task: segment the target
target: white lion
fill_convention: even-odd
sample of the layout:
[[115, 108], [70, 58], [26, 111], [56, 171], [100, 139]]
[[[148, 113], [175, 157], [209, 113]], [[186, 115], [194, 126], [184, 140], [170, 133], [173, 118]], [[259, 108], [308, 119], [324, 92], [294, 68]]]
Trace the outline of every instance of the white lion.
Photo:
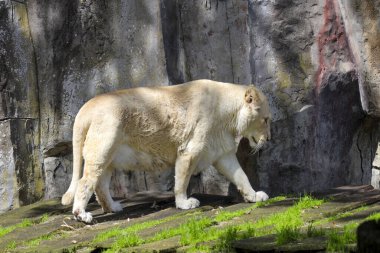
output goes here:
[[[105, 212], [117, 212], [122, 210], [121, 204], [112, 200], [109, 190], [110, 179], [113, 169], [137, 170], [161, 170], [175, 167], [175, 185], [174, 190], [176, 207], [183, 209], [197, 208], [200, 203], [196, 198], [188, 198], [186, 192], [191, 175], [212, 165], [229, 180], [236, 185], [246, 201], [251, 202], [267, 200], [269, 195], [261, 191], [255, 192], [251, 186], [235, 155], [239, 141], [243, 137], [248, 138], [251, 147], [257, 151], [270, 137], [270, 112], [267, 99], [255, 86], [236, 85], [208, 80], [198, 80], [179, 85], [162, 87], [142, 87], [117, 91], [97, 96], [86, 103], [80, 110], [76, 117], [73, 129], [73, 177], [69, 188], [62, 198], [62, 204], [69, 205], [74, 201], [73, 213], [77, 219], [88, 223], [92, 221], [92, 215], [84, 210], [94, 190], [100, 204]], [[82, 178], [80, 180], [83, 158], [85, 162]]]

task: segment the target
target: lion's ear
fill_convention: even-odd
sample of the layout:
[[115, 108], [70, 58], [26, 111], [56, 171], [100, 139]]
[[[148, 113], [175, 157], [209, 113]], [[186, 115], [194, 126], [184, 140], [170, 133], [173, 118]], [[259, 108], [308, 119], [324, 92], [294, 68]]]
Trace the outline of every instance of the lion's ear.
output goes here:
[[253, 103], [257, 105], [260, 103], [260, 99], [259, 95], [257, 91], [254, 87], [250, 87], [246, 90], [245, 95], [245, 99], [246, 103], [250, 104]]

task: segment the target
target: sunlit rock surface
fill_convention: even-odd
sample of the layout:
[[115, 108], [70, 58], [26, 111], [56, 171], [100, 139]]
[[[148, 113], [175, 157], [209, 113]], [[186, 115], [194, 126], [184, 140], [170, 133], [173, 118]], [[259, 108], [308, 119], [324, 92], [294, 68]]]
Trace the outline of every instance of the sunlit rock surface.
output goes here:
[[[106, 1], [85, 0], [81, 1], [18, 1], [0, 0], [0, 212], [43, 198], [57, 197], [65, 191], [71, 177], [71, 147], [63, 145], [71, 140], [74, 117], [82, 105], [93, 96], [116, 89], [140, 86], [169, 85], [202, 78], [245, 84], [254, 83], [268, 95], [273, 113], [272, 140], [263, 150], [254, 156], [249, 156], [249, 147], [243, 143], [239, 149], [239, 158], [254, 187], [272, 194], [318, 190], [345, 184], [367, 184], [378, 181], [378, 166], [373, 164], [379, 140], [380, 92], [380, 2], [368, 0], [313, 0], [309, 1], [293, 0], [268, 1], [262, 0], [200, 1], [142, 0], [122, 1], [118, 0]], [[116, 172], [112, 192], [119, 197], [141, 190], [170, 190], [173, 185], [173, 174], [126, 173]], [[238, 195], [237, 191], [211, 168], [191, 181], [191, 192], [218, 193]]]

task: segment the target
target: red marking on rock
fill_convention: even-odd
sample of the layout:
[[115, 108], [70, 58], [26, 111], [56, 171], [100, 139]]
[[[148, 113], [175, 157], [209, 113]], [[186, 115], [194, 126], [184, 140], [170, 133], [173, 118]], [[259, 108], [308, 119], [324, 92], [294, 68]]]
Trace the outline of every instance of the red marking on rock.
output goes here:
[[337, 0], [325, 0], [324, 11], [324, 23], [317, 37], [318, 42], [319, 58], [319, 66], [316, 77], [316, 90], [318, 95], [321, 88], [323, 84], [322, 83], [323, 77], [327, 71], [335, 71], [337, 66], [338, 61], [344, 61], [353, 62], [352, 58], [353, 59], [344, 25], [341, 19], [339, 11], [339, 5]]

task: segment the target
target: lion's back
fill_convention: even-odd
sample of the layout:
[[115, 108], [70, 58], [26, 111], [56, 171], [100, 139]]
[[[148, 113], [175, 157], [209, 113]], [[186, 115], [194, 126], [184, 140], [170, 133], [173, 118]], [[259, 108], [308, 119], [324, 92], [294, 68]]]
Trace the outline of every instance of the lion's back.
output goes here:
[[92, 135], [103, 135], [108, 131], [118, 131], [115, 140], [128, 144], [131, 148], [160, 157], [166, 157], [165, 160], [173, 160], [180, 146], [184, 146], [195, 132], [214, 135], [210, 132], [215, 131], [215, 125], [223, 125], [224, 115], [228, 110], [227, 105], [238, 96], [234, 94], [245, 88], [238, 85], [223, 83], [207, 80], [197, 80], [185, 84], [162, 87], [141, 87], [116, 91], [97, 96], [86, 103], [78, 114], [77, 118], [95, 125], [92, 129]]

